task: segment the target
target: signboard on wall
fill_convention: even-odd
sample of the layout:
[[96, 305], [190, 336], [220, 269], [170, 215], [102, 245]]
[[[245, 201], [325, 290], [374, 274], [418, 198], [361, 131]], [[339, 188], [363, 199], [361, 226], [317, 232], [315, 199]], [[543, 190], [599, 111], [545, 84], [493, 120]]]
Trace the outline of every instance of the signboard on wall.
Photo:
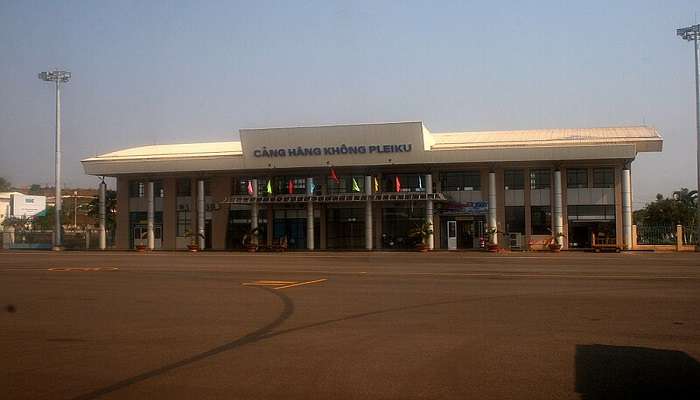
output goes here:
[[46, 196], [40, 196], [17, 194], [11, 194], [10, 211], [10, 215], [14, 217], [31, 217], [45, 214], [46, 208]]

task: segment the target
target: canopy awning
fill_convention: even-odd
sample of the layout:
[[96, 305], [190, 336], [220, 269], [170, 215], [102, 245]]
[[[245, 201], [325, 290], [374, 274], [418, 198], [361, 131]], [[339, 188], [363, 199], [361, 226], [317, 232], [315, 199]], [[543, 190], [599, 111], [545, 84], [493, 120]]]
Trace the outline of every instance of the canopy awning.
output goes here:
[[260, 204], [279, 203], [305, 203], [309, 202], [318, 203], [364, 202], [368, 201], [418, 201], [422, 200], [447, 201], [443, 193], [415, 193], [407, 192], [405, 193], [378, 193], [370, 195], [364, 194], [346, 194], [324, 195], [306, 195], [302, 194], [267, 196], [252, 196], [244, 195], [227, 197], [221, 204], [249, 204], [256, 203]]

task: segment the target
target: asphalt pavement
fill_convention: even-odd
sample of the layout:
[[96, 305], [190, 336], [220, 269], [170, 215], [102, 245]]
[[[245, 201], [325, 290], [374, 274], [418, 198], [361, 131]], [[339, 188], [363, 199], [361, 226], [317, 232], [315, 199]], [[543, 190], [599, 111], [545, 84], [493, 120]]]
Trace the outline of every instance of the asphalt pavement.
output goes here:
[[693, 253], [512, 253], [508, 254], [367, 252], [266, 253], [0, 252], [0, 399], [507, 399], [700, 398], [700, 255]]

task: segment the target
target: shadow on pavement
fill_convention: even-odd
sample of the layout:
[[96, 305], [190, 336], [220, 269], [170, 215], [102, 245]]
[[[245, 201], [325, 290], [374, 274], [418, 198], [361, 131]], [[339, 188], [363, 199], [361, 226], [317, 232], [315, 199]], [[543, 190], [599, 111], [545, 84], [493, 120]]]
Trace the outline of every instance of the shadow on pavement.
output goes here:
[[580, 393], [583, 400], [618, 399], [700, 399], [700, 363], [685, 353], [678, 351], [639, 347], [615, 346], [594, 344], [592, 345], [577, 345], [575, 356], [575, 391]]

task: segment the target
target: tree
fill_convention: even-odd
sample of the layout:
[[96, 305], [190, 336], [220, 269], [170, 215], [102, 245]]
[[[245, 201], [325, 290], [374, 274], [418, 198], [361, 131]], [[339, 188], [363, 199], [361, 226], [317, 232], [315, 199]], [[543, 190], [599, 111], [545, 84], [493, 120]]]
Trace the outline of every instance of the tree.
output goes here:
[[[114, 232], [116, 225], [116, 191], [107, 189], [105, 199], [105, 222], [107, 231]], [[99, 197], [94, 198], [87, 206], [88, 208], [87, 215], [99, 221]]]
[[6, 178], [2, 177], [0, 177], [0, 192], [6, 192], [11, 190], [12, 186], [12, 185]]
[[684, 188], [674, 192], [673, 198], [664, 198], [662, 194], [657, 194], [655, 201], [646, 205], [643, 209], [637, 210], [634, 214], [634, 219], [637, 224], [652, 225], [682, 225], [686, 227], [695, 226], [698, 203], [698, 195], [696, 190], [691, 190]]
[[29, 194], [32, 195], [41, 195], [42, 193], [42, 189], [41, 185], [37, 184], [32, 184], [29, 189]]

